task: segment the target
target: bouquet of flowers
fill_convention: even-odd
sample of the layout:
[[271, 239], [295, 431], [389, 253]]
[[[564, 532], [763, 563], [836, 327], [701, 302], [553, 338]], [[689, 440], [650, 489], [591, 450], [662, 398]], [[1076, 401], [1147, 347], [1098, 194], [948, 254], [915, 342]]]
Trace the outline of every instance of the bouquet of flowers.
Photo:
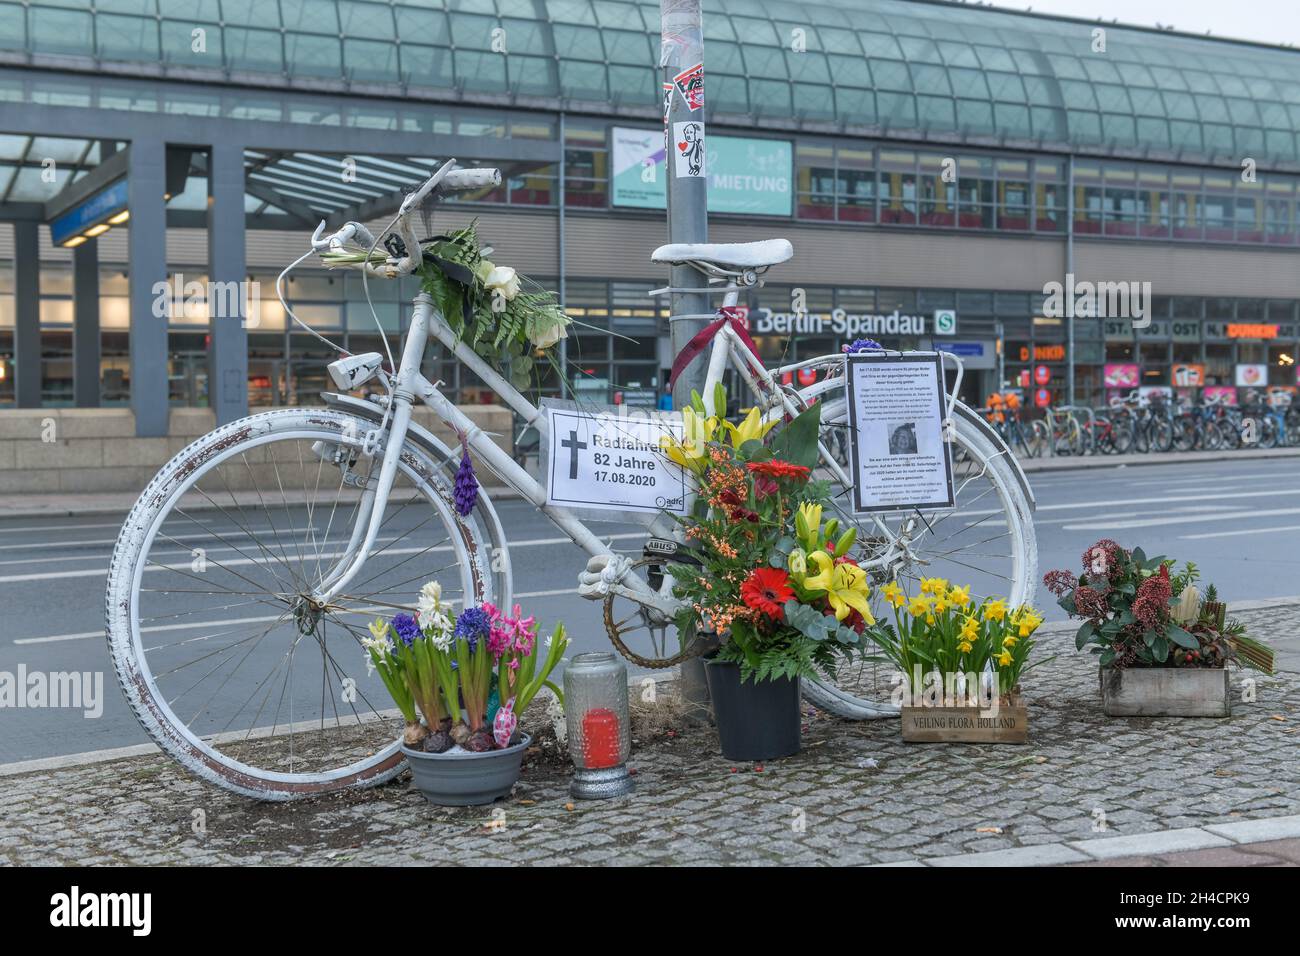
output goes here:
[[1084, 619], [1075, 637], [1078, 650], [1088, 646], [1102, 667], [1223, 667], [1230, 659], [1271, 674], [1274, 658], [1271, 648], [1248, 636], [1241, 622], [1225, 619], [1226, 606], [1219, 602], [1212, 584], [1202, 599], [1195, 585], [1200, 573], [1191, 561], [1175, 573], [1175, 561], [1164, 557], [1148, 558], [1141, 548], [1125, 549], [1111, 539], [1102, 539], [1083, 552], [1083, 574], [1058, 569], [1045, 575], [1044, 582], [1071, 616]]
[[950, 586], [946, 579], [921, 578], [919, 593], [910, 597], [895, 580], [881, 588], [882, 595], [893, 611], [894, 623], [881, 622], [865, 632], [882, 653], [868, 658], [891, 662], [901, 673], [906, 699], [933, 705], [963, 698], [982, 704], [1011, 697], [1017, 690], [1022, 674], [1043, 661], [1028, 662], [1036, 643], [1032, 636], [1045, 619], [1030, 606], [1009, 609], [1005, 601], [997, 597], [978, 602], [971, 597], [969, 587]]
[[[810, 478], [816, 459], [820, 406], [813, 406], [794, 418], [765, 442], [775, 422], [763, 423], [753, 408], [739, 425], [707, 415], [698, 394], [684, 411], [684, 440], [667, 440], [664, 447], [669, 457], [695, 474], [698, 492], [692, 514], [682, 520], [690, 558], [699, 563], [670, 564], [675, 583], [674, 594], [685, 602], [676, 622], [684, 639], [699, 631], [716, 632], [722, 641], [717, 657], [740, 665], [742, 681], [815, 676], [831, 670], [840, 656], [859, 643], [862, 630], [873, 622], [867, 599], [870, 591], [865, 574], [853, 557], [854, 529], [840, 530], [837, 520], [822, 521], [826, 484]], [[719, 390], [714, 407], [725, 408], [725, 395]]]
[[[526, 280], [511, 267], [498, 265], [487, 258], [494, 250], [479, 243], [476, 220], [468, 226], [422, 243], [423, 262], [416, 272], [447, 324], [478, 354], [490, 363], [500, 366], [515, 387], [523, 389], [531, 384], [535, 360], [567, 335], [567, 327], [571, 321], [556, 301], [554, 294]], [[364, 261], [366, 254], [332, 249], [320, 255], [326, 266], [348, 266]], [[377, 250], [369, 255], [375, 265], [386, 261], [388, 254]]]
[[406, 723], [403, 741], [408, 748], [443, 754], [456, 746], [475, 753], [510, 746], [517, 732], [518, 717], [544, 685], [563, 700], [562, 692], [548, 679], [569, 645], [562, 624], [557, 624], [548, 642], [545, 657], [539, 665], [537, 654], [538, 627], [533, 617], [523, 617], [517, 604], [509, 614], [488, 603], [465, 609], [454, 619], [436, 581], [423, 586], [415, 614], [399, 613], [388, 620], [378, 619], [370, 625], [371, 636], [362, 642]]

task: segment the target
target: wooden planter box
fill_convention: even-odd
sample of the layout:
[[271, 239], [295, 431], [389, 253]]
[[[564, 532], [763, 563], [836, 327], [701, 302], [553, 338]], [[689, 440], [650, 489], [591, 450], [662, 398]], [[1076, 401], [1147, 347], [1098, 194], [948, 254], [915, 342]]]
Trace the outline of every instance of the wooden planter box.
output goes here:
[[955, 743], [1022, 744], [1027, 742], [1027, 710], [1021, 697], [1014, 697], [1009, 704], [1004, 704], [998, 708], [995, 714], [977, 707], [964, 706], [956, 707], [905, 706], [901, 708], [902, 734], [905, 743]]
[[1229, 717], [1231, 709], [1229, 674], [1227, 668], [1101, 668], [1100, 680], [1104, 711], [1109, 716]]

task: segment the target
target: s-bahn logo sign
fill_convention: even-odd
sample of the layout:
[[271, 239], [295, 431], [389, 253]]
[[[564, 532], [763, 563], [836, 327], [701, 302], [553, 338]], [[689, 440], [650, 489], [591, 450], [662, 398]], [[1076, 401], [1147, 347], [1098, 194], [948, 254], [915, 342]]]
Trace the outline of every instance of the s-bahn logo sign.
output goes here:
[[905, 315], [896, 310], [889, 314], [854, 314], [840, 308], [834, 309], [827, 315], [811, 313], [777, 312], [763, 307], [749, 311], [748, 320], [751, 331], [756, 335], [771, 334], [830, 335], [851, 338], [884, 335], [925, 335], [925, 317], [917, 315]]

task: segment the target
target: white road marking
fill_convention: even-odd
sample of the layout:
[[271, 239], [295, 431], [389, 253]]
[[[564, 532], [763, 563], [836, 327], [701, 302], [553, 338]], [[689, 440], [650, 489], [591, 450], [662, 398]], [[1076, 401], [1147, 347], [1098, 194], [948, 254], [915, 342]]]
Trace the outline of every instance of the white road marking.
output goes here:
[[1185, 535], [1180, 535], [1180, 540], [1193, 540], [1268, 533], [1300, 530], [1300, 525], [1291, 525], [1287, 526], [1278, 526], [1250, 529], [1240, 529], [1228, 531]]
[[[261, 616], [212, 620], [180, 624], [148, 626], [140, 628], [141, 634], [210, 628], [218, 628], [249, 623], [269, 623], [284, 615]], [[40, 637], [15, 639], [12, 643], [19, 645], [41, 644], [105, 638], [105, 629]], [[515, 593], [512, 599], [525, 599], [577, 594], [577, 583], [571, 587]], [[375, 606], [349, 609], [350, 613], [387, 613], [394, 609]], [[458, 604], [458, 600], [450, 600], [448, 604]]]
[[[0, 584], [83, 577], [106, 576], [106, 568], [0, 576]], [[573, 546], [573, 541], [567, 537], [542, 538], [508, 543], [510, 549], [568, 544]], [[432, 554], [451, 550], [451, 546], [445, 545], [432, 548], [387, 548], [380, 557], [406, 555], [427, 551]], [[220, 565], [225, 568], [253, 565], [276, 564], [280, 563], [263, 559], [239, 558], [221, 561]], [[642, 531], [599, 536], [606, 541], [620, 540], [649, 537], [649, 533]], [[311, 560], [342, 557], [342, 551], [309, 555]], [[168, 570], [162, 567], [150, 565], [144, 570], [151, 572]]]
[[1089, 531], [1151, 527], [1197, 521], [1216, 521], [1300, 514], [1300, 507], [1287, 509], [1270, 509], [1254, 510], [1247, 513], [1191, 514], [1167, 517], [1139, 519], [1115, 522], [1100, 522], [1063, 525], [1063, 531]]

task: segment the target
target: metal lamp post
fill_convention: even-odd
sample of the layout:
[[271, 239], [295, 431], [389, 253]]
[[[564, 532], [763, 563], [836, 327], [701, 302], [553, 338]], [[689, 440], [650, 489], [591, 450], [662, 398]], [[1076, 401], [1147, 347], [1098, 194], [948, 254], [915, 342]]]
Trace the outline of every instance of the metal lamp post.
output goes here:
[[[661, 58], [665, 148], [664, 164], [669, 243], [707, 243], [707, 176], [705, 124], [705, 84], [701, 0], [661, 0]], [[712, 318], [708, 294], [699, 292], [673, 291], [670, 300], [670, 338], [673, 355], [679, 355], [685, 346]], [[702, 661], [693, 658], [681, 666], [680, 691], [688, 721], [699, 724], [709, 719], [708, 691]], [[706, 363], [696, 360], [677, 377], [673, 390], [673, 408], [682, 408], [689, 404], [692, 389], [703, 393]], [[700, 288], [706, 280], [689, 265], [677, 265], [671, 269], [670, 286], [675, 290]], [[689, 150], [699, 158], [697, 164], [685, 153]]]

